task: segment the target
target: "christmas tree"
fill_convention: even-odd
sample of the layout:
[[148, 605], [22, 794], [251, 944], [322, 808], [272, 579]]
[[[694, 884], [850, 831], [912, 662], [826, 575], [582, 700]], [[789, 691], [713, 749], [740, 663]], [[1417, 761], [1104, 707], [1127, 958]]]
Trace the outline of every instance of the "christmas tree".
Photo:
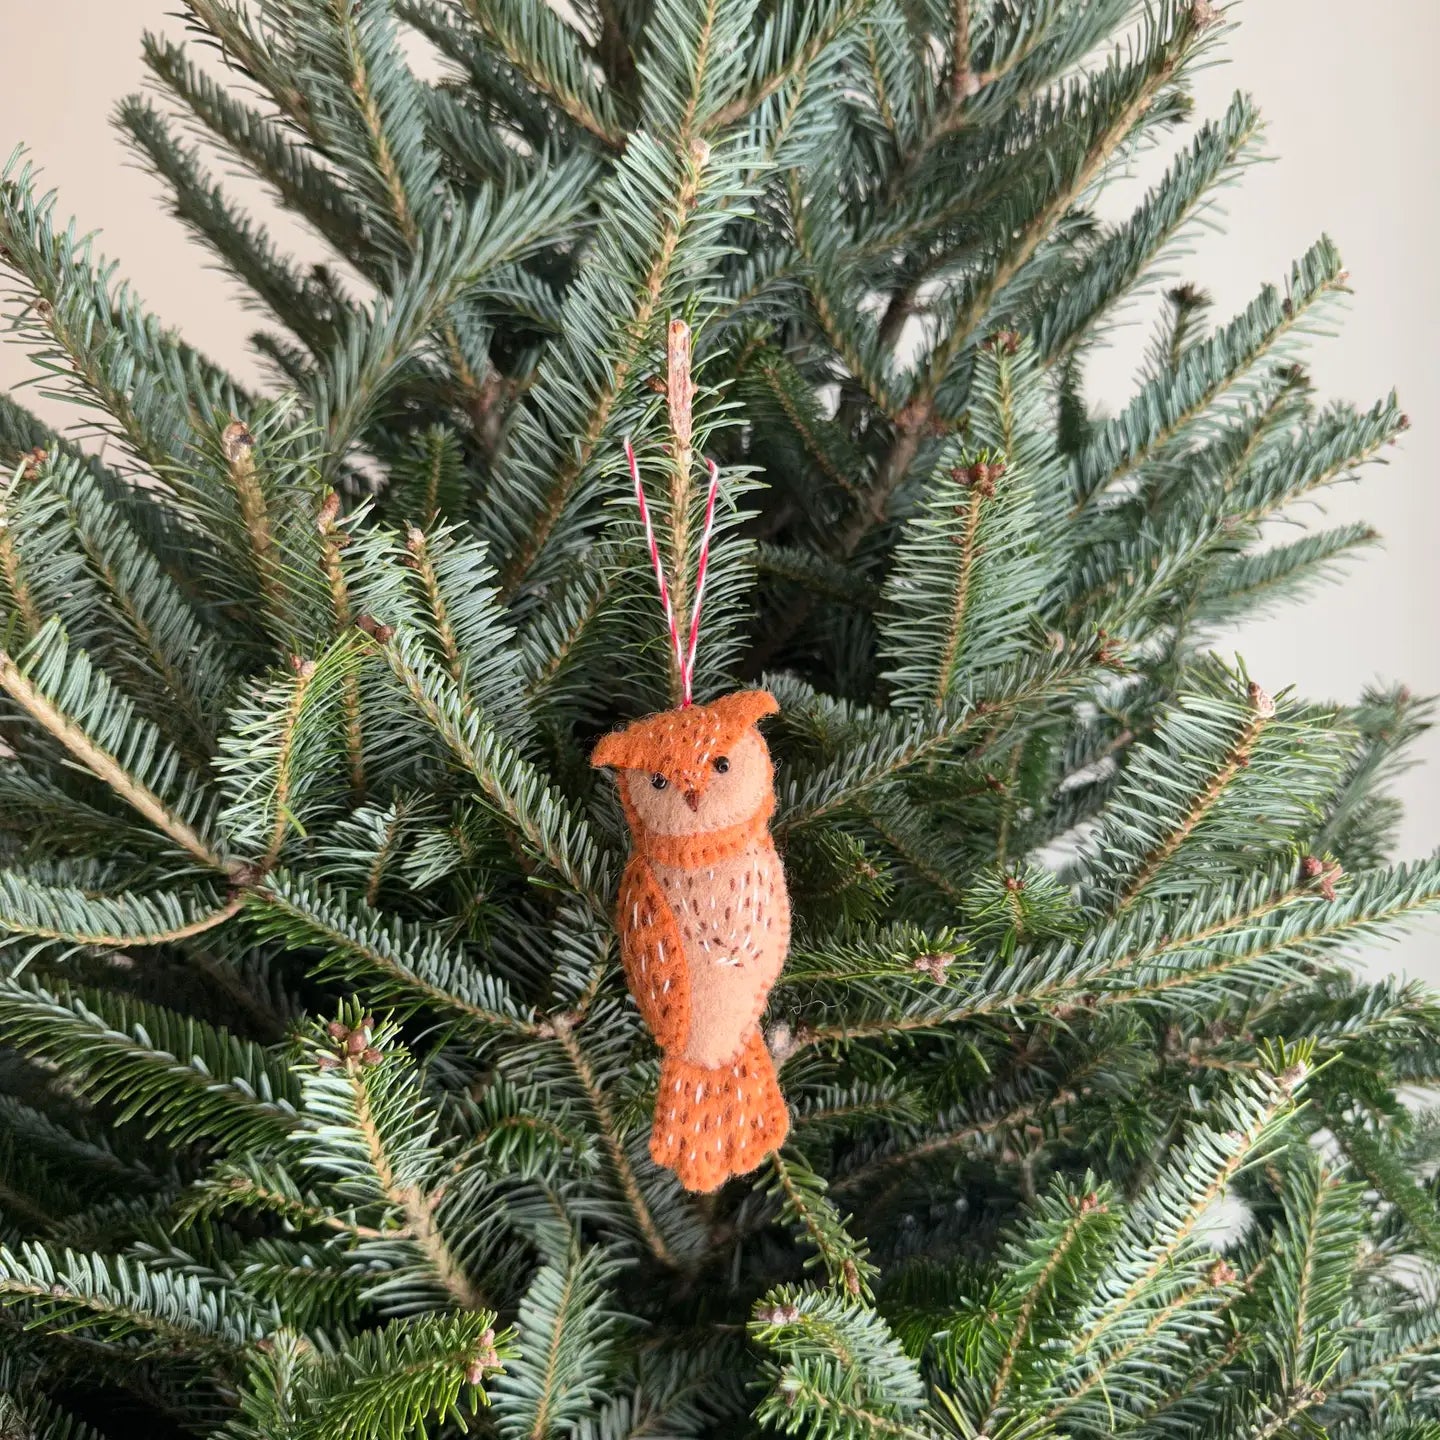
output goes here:
[[[1427, 711], [1402, 688], [1317, 704], [1211, 652], [1235, 620], [1309, 586], [1373, 536], [1356, 526], [1276, 541], [1267, 524], [1378, 459], [1407, 424], [1393, 397], [1365, 409], [1315, 401], [1298, 353], [1347, 289], [1340, 257], [1324, 237], [1224, 324], [1174, 272], [1187, 235], [1261, 143], [1249, 97], [1195, 127], [1187, 87], [1227, 28], [1206, 0], [333, 0], [183, 0], [186, 41], [145, 37], [157, 98], [127, 100], [117, 118], [181, 221], [259, 310], [267, 384], [249, 389], [148, 314], [18, 155], [0, 181], [0, 245], [10, 320], [104, 456], [0, 397], [0, 741], [0, 1432], [9, 1437], [699, 1437], [1440, 1437], [1440, 1127], [1422, 1097], [1440, 1077], [1440, 1003], [1417, 986], [1356, 976], [1356, 949], [1440, 903], [1440, 861], [1394, 864], [1392, 782]], [[628, 838], [613, 784], [587, 760], [601, 734], [682, 697], [624, 456], [634, 441], [677, 616], [690, 614], [710, 459], [722, 472], [695, 693], [763, 685], [795, 933], [764, 1023], [791, 1115], [789, 1140], [753, 1174], [696, 1197], [649, 1157], [659, 1053], [623, 983], [612, 911]], [[1129, 300], [1149, 294], [1161, 319], [1134, 396], [1109, 418], [1086, 397], [1085, 361]], [[323, 267], [293, 263], [214, 176], [227, 165], [255, 176], [334, 252]], [[1126, 220], [1102, 224], [1095, 199], [1137, 153], [1162, 144], [1175, 158]]]

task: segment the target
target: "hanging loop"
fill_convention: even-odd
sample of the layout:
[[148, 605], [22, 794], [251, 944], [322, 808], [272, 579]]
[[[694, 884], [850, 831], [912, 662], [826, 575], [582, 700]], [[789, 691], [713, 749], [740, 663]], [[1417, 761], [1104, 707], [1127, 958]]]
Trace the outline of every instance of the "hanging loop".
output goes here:
[[683, 641], [676, 617], [633, 446], [627, 437], [624, 447], [667, 626], [681, 684], [681, 708], [689, 708], [693, 702], [693, 682], [711, 538], [714, 526], [720, 471], [714, 460], [706, 459], [710, 478], [702, 537], [697, 566], [695, 592], [688, 629], [688, 643]]

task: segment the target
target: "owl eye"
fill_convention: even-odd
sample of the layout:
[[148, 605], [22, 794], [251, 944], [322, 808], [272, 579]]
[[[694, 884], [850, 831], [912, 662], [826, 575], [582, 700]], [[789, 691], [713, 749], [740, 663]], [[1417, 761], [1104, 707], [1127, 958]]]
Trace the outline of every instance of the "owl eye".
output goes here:
[[658, 791], [663, 790], [667, 788], [668, 782], [662, 774], [656, 773], [651, 776], [652, 787]]
[[728, 772], [730, 768], [730, 762], [727, 757], [722, 756], [715, 759], [713, 763], [715, 771], [720, 774], [724, 774]]

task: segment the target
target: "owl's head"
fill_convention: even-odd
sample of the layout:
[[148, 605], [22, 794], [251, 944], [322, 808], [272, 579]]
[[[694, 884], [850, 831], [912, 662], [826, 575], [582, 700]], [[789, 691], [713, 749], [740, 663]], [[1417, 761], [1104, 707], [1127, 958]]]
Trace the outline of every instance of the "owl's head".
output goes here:
[[631, 824], [660, 835], [690, 835], [725, 829], [773, 810], [773, 774], [768, 749], [756, 726], [759, 718], [778, 712], [778, 702], [767, 691], [749, 690], [727, 695], [707, 705], [697, 705], [648, 716], [602, 738], [591, 755], [591, 765], [618, 769], [621, 792]]

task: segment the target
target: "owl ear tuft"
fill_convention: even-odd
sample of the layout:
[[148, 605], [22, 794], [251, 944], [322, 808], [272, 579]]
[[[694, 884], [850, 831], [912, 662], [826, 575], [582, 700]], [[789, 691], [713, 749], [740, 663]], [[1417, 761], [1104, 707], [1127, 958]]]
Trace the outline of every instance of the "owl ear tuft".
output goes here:
[[609, 733], [600, 739], [590, 757], [591, 767], [635, 768], [634, 739], [628, 732], [623, 730]]
[[711, 703], [710, 709], [714, 710], [728, 729], [732, 728], [737, 732], [751, 727], [763, 717], [778, 713], [780, 708], [778, 701], [768, 691], [756, 689], [738, 691], [722, 697]]

